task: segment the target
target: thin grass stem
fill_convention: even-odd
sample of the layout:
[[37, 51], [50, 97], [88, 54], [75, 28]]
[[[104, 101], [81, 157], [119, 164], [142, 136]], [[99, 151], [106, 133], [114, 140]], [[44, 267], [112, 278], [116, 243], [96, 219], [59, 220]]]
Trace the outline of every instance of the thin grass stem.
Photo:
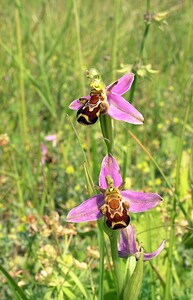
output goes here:
[[179, 191], [180, 185], [180, 176], [181, 166], [182, 156], [183, 144], [185, 132], [185, 130], [188, 118], [189, 113], [192, 100], [192, 95], [191, 95], [187, 104], [184, 120], [184, 121], [181, 133], [180, 140], [178, 147], [177, 158], [176, 176], [175, 187], [175, 197], [173, 197], [173, 202], [171, 218], [171, 227], [169, 241], [168, 262], [167, 266], [166, 279], [165, 296], [164, 300], [169, 300], [170, 298], [171, 290], [172, 276], [173, 256], [173, 249], [175, 237], [175, 227], [173, 226], [175, 222], [177, 212], [176, 211], [177, 204], [179, 203], [179, 197], [180, 189]]
[[[77, 39], [77, 44], [79, 59], [79, 64], [80, 70], [82, 73], [83, 69], [83, 61], [82, 48], [80, 34], [80, 26], [79, 17], [78, 13], [77, 0], [73, 0], [73, 4], [75, 20], [76, 33]], [[85, 80], [83, 76], [81, 76], [82, 92], [84, 96], [85, 94]]]
[[[54, 117], [54, 116], [51, 104], [49, 103], [47, 95], [43, 90], [41, 87], [41, 86], [37, 81], [32, 75], [30, 72], [30, 70], [26, 69], [24, 65], [21, 66], [23, 71], [23, 72], [28, 79], [29, 79], [36, 89], [45, 106], [46, 106], [52, 116]], [[5, 44], [0, 38], [0, 44], [5, 51], [12, 57], [16, 64], [20, 67], [20, 60], [15, 56], [12, 52]]]
[[47, 72], [45, 67], [46, 61], [45, 46], [44, 42], [44, 38], [43, 33], [44, 35], [43, 28], [40, 26], [39, 38], [40, 40], [41, 49], [39, 57], [39, 63], [42, 76], [42, 77], [44, 84], [46, 92], [47, 97], [47, 101], [48, 101], [50, 106], [52, 109], [53, 115], [55, 118], [56, 120], [56, 114], [55, 103], [53, 100], [53, 99], [52, 95], [48, 78], [48, 72]]
[[112, 35], [113, 37], [112, 54], [112, 81], [115, 81], [116, 77], [117, 62], [118, 46], [118, 34], [119, 16], [120, 4], [120, 0], [115, 0], [114, 5], [114, 23]]
[[[20, 93], [19, 100], [20, 98], [18, 109], [18, 114], [20, 122], [21, 136], [24, 144], [26, 142], [27, 138], [27, 125], [26, 106], [25, 93], [24, 80], [23, 61], [23, 55], [22, 44], [21, 31], [20, 20], [19, 11], [17, 7], [15, 10], [15, 20], [16, 26], [17, 40], [18, 52], [19, 68], [20, 70], [19, 75], [20, 89]], [[21, 112], [20, 110], [21, 108]]]
[[132, 103], [136, 86], [137, 78], [138, 78], [136, 66], [141, 64], [141, 60], [142, 60], [145, 43], [149, 32], [149, 28], [151, 23], [150, 10], [150, 0], [147, 0], [146, 3], [146, 13], [145, 18], [147, 19], [145, 23], [145, 26], [143, 34], [139, 48], [135, 63], [132, 69], [132, 73], [133, 72], [135, 76], [134, 81], [131, 88], [130, 93], [129, 102]]
[[28, 300], [28, 299], [23, 291], [18, 285], [15, 280], [11, 277], [9, 273], [4, 269], [2, 265], [0, 265], [0, 270], [4, 275], [7, 279], [9, 284], [12, 289], [13, 293], [14, 296], [18, 299], [19, 296], [19, 299], [24, 300]]
[[164, 179], [167, 185], [173, 194], [174, 190], [174, 189], [170, 183], [162, 170], [158, 164], [150, 153], [147, 149], [139, 140], [129, 129], [128, 131], [129, 135], [133, 138], [142, 149], [148, 156], [150, 159], [154, 164], [157, 168]]

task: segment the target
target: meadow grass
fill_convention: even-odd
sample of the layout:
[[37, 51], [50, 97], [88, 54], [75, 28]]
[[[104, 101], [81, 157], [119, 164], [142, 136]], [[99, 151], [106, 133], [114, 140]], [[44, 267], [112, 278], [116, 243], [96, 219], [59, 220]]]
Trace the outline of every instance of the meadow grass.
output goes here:
[[[0, 46], [1, 50], [0, 63], [1, 67], [0, 102], [1, 116], [0, 131], [1, 137], [0, 202], [0, 248], [1, 252], [0, 269], [0, 299], [97, 299], [99, 287], [99, 247], [95, 222], [78, 224], [66, 224], [65, 219], [68, 211], [88, 198], [90, 192], [86, 188], [84, 162], [87, 161], [94, 184], [98, 186], [98, 178], [101, 162], [106, 152], [99, 122], [91, 127], [80, 126], [76, 121], [76, 113], [68, 108], [71, 101], [89, 93], [85, 70], [95, 67], [99, 70], [105, 83], [108, 84], [125, 73], [132, 70], [136, 76], [135, 86], [124, 96], [144, 115], [145, 121], [143, 126], [130, 125], [117, 121], [113, 122], [115, 137], [114, 154], [120, 165], [127, 189], [159, 193], [165, 201], [158, 207], [150, 212], [132, 215], [132, 224], [136, 229], [139, 242], [143, 242], [143, 248], [151, 253], [163, 239], [167, 240], [165, 249], [159, 256], [150, 262], [145, 263], [143, 282], [139, 299], [191, 299], [193, 295], [193, 231], [193, 198], [192, 106], [193, 56], [192, 47], [193, 7], [191, 1], [146, 1], [127, 1], [123, 0], [111, 1], [75, 1], [1, 1], [1, 31]], [[106, 299], [116, 299], [109, 243], [105, 235], [105, 254], [103, 287]], [[41, 143], [46, 144], [52, 162], [40, 166], [41, 154]], [[43, 138], [49, 134], [57, 134], [57, 142], [55, 146]], [[146, 14], [149, 23], [143, 21], [147, 8], [152, 13], [151, 17]]]

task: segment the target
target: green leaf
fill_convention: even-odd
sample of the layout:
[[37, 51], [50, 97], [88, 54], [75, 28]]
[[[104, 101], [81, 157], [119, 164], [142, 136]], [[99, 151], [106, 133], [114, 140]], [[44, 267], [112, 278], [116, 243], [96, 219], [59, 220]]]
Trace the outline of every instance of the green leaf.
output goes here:
[[0, 265], [0, 271], [4, 274], [7, 279], [9, 284], [12, 289], [13, 293], [15, 297], [15, 299], [28, 300], [28, 299], [21, 288], [19, 287], [15, 281], [4, 268]]
[[69, 276], [72, 278], [76, 285], [80, 290], [81, 291], [85, 298], [86, 300], [88, 297], [86, 291], [83, 285], [79, 279], [76, 275], [76, 274], [71, 271], [69, 271]]
[[88, 193], [91, 197], [95, 191], [94, 190], [94, 186], [92, 178], [89, 171], [88, 167], [86, 163], [84, 163], [84, 175], [85, 173], [86, 184], [88, 192]]
[[117, 295], [116, 290], [112, 290], [108, 291], [108, 292], [104, 294], [104, 300], [117, 300]]
[[187, 232], [183, 235], [182, 239], [182, 243], [184, 244], [185, 249], [189, 249], [193, 248], [193, 232], [189, 231], [191, 232]]
[[[132, 274], [130, 278], [130, 280], [125, 281], [123, 296], [123, 300], [135, 300], [137, 299], [140, 292], [143, 276], [143, 253], [141, 253], [140, 257]], [[129, 276], [126, 273], [126, 278], [130, 277]], [[128, 269], [128, 271], [127, 273], [130, 271]]]
[[72, 293], [72, 291], [66, 287], [61, 288], [63, 289], [63, 293], [67, 295], [69, 299], [75, 299], [76, 297], [74, 293]]
[[125, 286], [127, 283], [127, 281], [128, 283], [135, 269], [137, 264], [135, 256], [131, 256], [129, 257], [128, 258], [126, 263], [125, 278]]
[[49, 300], [53, 298], [51, 298], [53, 293], [53, 288], [50, 289], [45, 293], [44, 300]]
[[[68, 274], [74, 282], [77, 288], [79, 288], [79, 289], [82, 293], [84, 295], [84, 299], [87, 299], [88, 297], [87, 293], [84, 286], [80, 280], [77, 276], [73, 271], [69, 271], [69, 268], [64, 265], [62, 260], [59, 259], [58, 261], [61, 263], [61, 267], [62, 271], [66, 274], [67, 271], [68, 273]], [[70, 285], [69, 286], [70, 288]]]
[[189, 171], [190, 161], [190, 157], [187, 151], [183, 151], [182, 154], [182, 160], [180, 172], [180, 187], [179, 189], [180, 193], [180, 197], [181, 199], [187, 196], [188, 195], [189, 185]]

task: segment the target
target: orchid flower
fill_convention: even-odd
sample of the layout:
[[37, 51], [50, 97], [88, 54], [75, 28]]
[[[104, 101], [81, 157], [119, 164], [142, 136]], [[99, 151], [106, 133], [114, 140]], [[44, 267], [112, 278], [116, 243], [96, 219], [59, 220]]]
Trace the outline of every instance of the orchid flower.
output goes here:
[[48, 152], [48, 150], [46, 146], [42, 143], [41, 146], [41, 155], [42, 153], [41, 158], [40, 165], [43, 166], [45, 164], [46, 160], [46, 156]]
[[[138, 248], [136, 241], [135, 233], [134, 229], [130, 223], [127, 227], [127, 228], [122, 229], [120, 233], [120, 240], [118, 246], [118, 253], [119, 257], [126, 258], [131, 255], [135, 255], [136, 258], [139, 259], [141, 251], [140, 250], [141, 247], [139, 246]], [[154, 252], [150, 253], [143, 253], [144, 255], [143, 259], [146, 261], [150, 260], [157, 256], [164, 248], [165, 244], [165, 239]]]
[[[46, 163], [51, 163], [53, 160], [52, 156], [48, 153], [48, 150], [46, 146], [42, 142], [41, 147], [41, 155], [42, 153], [41, 158], [40, 165], [42, 166]], [[52, 142], [52, 146], [55, 147], [57, 143], [57, 135], [55, 134], [51, 134], [53, 135], [48, 135], [44, 137], [44, 140], [47, 141]]]
[[130, 89], [134, 79], [134, 73], [128, 73], [123, 76], [116, 81], [107, 86], [105, 86], [97, 70], [92, 68], [87, 74], [90, 79], [90, 83], [91, 91], [89, 96], [87, 95], [75, 100], [70, 104], [69, 108], [73, 110], [78, 110], [77, 117], [77, 121], [85, 125], [89, 125], [94, 124], [97, 120], [100, 114], [108, 114], [112, 118], [118, 120], [124, 121], [133, 124], [143, 124], [144, 119], [142, 114], [132, 105], [121, 96], [125, 93]]
[[48, 135], [44, 137], [44, 140], [47, 141], [51, 141], [52, 142], [52, 146], [55, 147], [57, 143], [57, 135], [55, 134], [51, 134], [53, 135]]
[[105, 216], [107, 225], [112, 229], [124, 228], [128, 226], [130, 219], [127, 213], [134, 213], [143, 212], [151, 209], [158, 205], [162, 199], [158, 194], [152, 193], [147, 193], [139, 192], [128, 190], [122, 190], [123, 184], [119, 166], [116, 160], [112, 155], [108, 154], [104, 158], [102, 162], [101, 169], [99, 177], [99, 188], [102, 194], [97, 194], [85, 201], [81, 204], [73, 209], [68, 213], [66, 221], [71, 222], [83, 222], [96, 220]]
[[53, 159], [52, 157], [48, 152], [48, 150], [46, 146], [42, 143], [41, 146], [41, 156], [40, 165], [42, 166], [46, 163], [51, 163]]

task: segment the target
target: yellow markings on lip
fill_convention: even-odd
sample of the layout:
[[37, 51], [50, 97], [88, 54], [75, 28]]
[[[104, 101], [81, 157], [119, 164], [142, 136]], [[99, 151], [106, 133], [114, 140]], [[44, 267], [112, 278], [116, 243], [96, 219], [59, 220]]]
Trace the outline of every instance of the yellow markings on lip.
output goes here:
[[77, 114], [77, 121], [82, 124], [85, 125], [91, 125], [95, 123], [98, 119], [100, 115], [101, 111], [101, 107], [100, 106], [102, 102], [100, 98], [98, 100], [96, 103], [92, 103], [92, 96], [91, 94], [91, 99], [88, 99], [78, 111]]
[[[111, 228], [114, 229], [114, 227], [124, 228], [128, 226], [128, 224], [123, 220], [119, 222], [112, 222]], [[122, 226], [119, 226], [120, 225]]]
[[[77, 122], [82, 116], [86, 121], [86, 122], [91, 124], [93, 123], [89, 120], [89, 116], [85, 114], [81, 113], [80, 112], [77, 118]], [[81, 121], [81, 123], [82, 123], [82, 122]]]

